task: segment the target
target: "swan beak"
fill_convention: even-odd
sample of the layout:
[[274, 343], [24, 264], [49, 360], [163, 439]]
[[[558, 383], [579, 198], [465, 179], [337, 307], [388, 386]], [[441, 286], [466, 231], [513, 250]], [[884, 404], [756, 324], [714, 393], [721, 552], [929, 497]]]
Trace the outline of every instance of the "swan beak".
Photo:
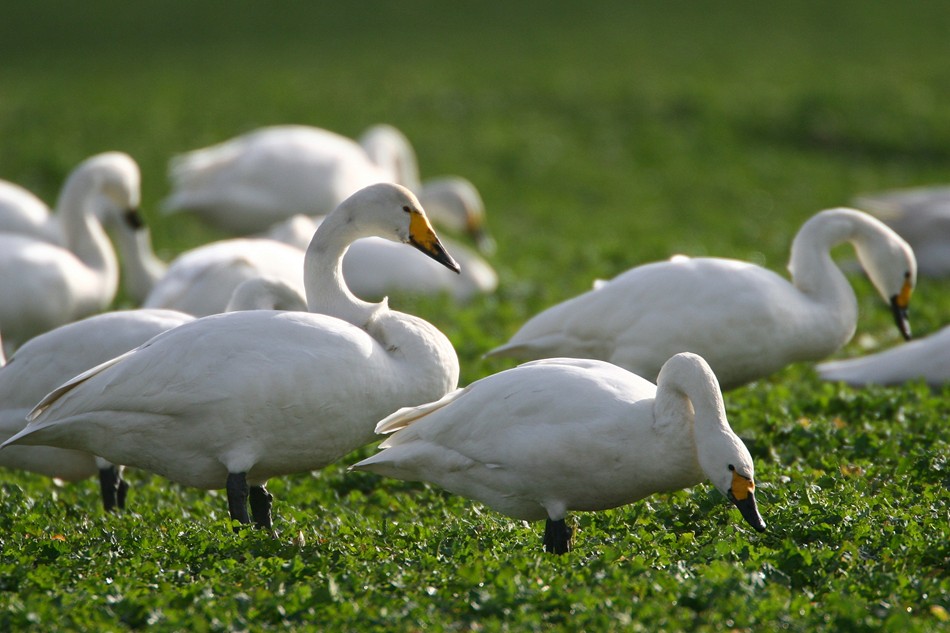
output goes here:
[[123, 218], [130, 228], [134, 230], [140, 230], [146, 226], [140, 210], [137, 208], [128, 208], [123, 213]]
[[435, 233], [426, 216], [417, 212], [411, 212], [409, 235], [409, 243], [419, 250], [456, 273], [460, 273], [460, 267], [446, 250]]
[[908, 308], [910, 299], [913, 289], [909, 279], [904, 282], [901, 292], [891, 298], [891, 308], [898, 328], [905, 340], [911, 340], [911, 331], [908, 316]]
[[489, 256], [494, 254], [496, 249], [496, 243], [494, 239], [484, 226], [479, 222], [470, 221], [467, 230], [468, 233], [474, 241], [478, 250], [482, 253]]
[[733, 483], [729, 491], [728, 496], [730, 500], [739, 510], [745, 520], [758, 532], [763, 532], [767, 529], [765, 523], [758, 511], [754, 495], [755, 484], [751, 479], [747, 479], [735, 472], [733, 474]]

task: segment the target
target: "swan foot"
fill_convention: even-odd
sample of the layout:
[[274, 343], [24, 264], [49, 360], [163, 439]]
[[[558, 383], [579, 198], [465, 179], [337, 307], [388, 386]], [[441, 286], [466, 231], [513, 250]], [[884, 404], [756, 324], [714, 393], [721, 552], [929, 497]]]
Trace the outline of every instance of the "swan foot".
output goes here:
[[[227, 479], [226, 488], [230, 518], [242, 524], [246, 524], [250, 523], [250, 518], [248, 512], [248, 501], [249, 489], [246, 480], [246, 473], [243, 472], [239, 473], [229, 473]], [[240, 526], [235, 526], [233, 531], [240, 532]]]
[[543, 542], [545, 551], [558, 555], [564, 554], [570, 551], [571, 547], [572, 530], [566, 524], [564, 519], [557, 520], [547, 519], [546, 521]]
[[104, 509], [108, 512], [113, 512], [116, 508], [123, 509], [128, 484], [121, 479], [121, 475], [117, 466], [112, 465], [104, 468], [99, 469], [99, 476], [101, 495]]
[[263, 486], [251, 486], [249, 490], [249, 498], [251, 511], [255, 524], [261, 528], [268, 529], [272, 528], [271, 508], [273, 497]]

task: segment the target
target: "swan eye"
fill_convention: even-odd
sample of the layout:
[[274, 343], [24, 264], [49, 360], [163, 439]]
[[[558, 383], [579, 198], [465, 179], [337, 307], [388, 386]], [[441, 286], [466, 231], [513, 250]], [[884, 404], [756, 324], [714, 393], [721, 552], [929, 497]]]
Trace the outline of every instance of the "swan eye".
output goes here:
[[409, 213], [413, 212], [412, 211], [411, 207], [407, 205], [404, 205], [402, 208], [404, 212]]
[[728, 466], [728, 470], [733, 471], [734, 473], [735, 469], [734, 465], [730, 464]]

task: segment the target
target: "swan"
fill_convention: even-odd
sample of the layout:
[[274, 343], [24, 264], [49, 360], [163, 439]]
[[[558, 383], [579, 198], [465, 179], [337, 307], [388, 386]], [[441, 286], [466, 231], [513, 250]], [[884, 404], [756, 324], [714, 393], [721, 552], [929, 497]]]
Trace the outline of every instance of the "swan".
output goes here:
[[[479, 294], [490, 294], [497, 288], [498, 278], [492, 266], [473, 250], [448, 239], [443, 240], [446, 249], [452, 252], [461, 269], [460, 274], [455, 274], [432, 260], [420, 257], [392, 242], [378, 237], [369, 237], [354, 242], [344, 257], [343, 268], [344, 279], [353, 292], [364, 298], [378, 299], [393, 294], [421, 294], [426, 295], [447, 293], [457, 301], [464, 302]], [[265, 234], [268, 238], [305, 248], [322, 219], [303, 215], [296, 215], [274, 226]]]
[[0, 180], [0, 232], [27, 235], [56, 244], [62, 244], [63, 240], [61, 229], [55, 216], [51, 215], [48, 206], [34, 194], [28, 190], [12, 182]]
[[609, 361], [653, 381], [664, 361], [677, 352], [692, 351], [703, 357], [714, 370], [723, 389], [731, 389], [770, 374], [793, 362], [826, 358], [848, 342], [856, 329], [857, 301], [849, 282], [830, 256], [832, 246], [850, 241], [876, 289], [891, 305], [898, 327], [905, 338], [911, 337], [906, 310], [917, 279], [914, 254], [904, 240], [878, 220], [853, 209], [837, 208], [821, 211], [804, 223], [793, 241], [789, 265], [791, 282], [768, 270], [747, 262], [720, 258], [677, 258], [636, 267], [588, 292], [554, 306], [530, 319], [509, 341], [486, 355], [527, 359], [558, 356], [596, 358]]
[[449, 267], [458, 268], [437, 237], [415, 195], [397, 184], [378, 184], [360, 190], [340, 204], [318, 228], [307, 251], [305, 277], [308, 312], [254, 310], [224, 313], [198, 319], [165, 332], [135, 350], [81, 374], [47, 395], [29, 415], [30, 424], [3, 444], [67, 446], [97, 454], [113, 463], [145, 469], [185, 485], [208, 489], [226, 488], [231, 519], [269, 528], [271, 497], [263, 486], [270, 477], [319, 469], [373, 439], [375, 422], [398, 408], [436, 400], [457, 387], [459, 365], [453, 346], [439, 330], [422, 319], [357, 299], [342, 282], [341, 261], [350, 242], [371, 234], [410, 244]]
[[816, 368], [818, 373], [823, 380], [844, 382], [854, 386], [881, 385], [896, 385], [922, 378], [932, 389], [939, 389], [950, 381], [950, 325], [929, 336], [901, 344], [880, 352], [855, 358], [831, 361], [819, 364]]
[[942, 277], [950, 275], [950, 185], [901, 189], [861, 195], [855, 198], [853, 205], [874, 215], [891, 227], [910, 244], [916, 255], [920, 274], [933, 277]]
[[263, 276], [281, 280], [301, 296], [305, 295], [304, 276], [305, 251], [275, 240], [260, 238], [232, 238], [197, 247], [180, 255], [167, 266], [165, 273], [155, 283], [143, 302], [142, 307], [172, 309], [198, 316], [207, 316], [225, 311], [236, 288], [245, 280]]
[[63, 324], [104, 310], [112, 301], [116, 293], [119, 273], [116, 256], [98, 218], [119, 215], [138, 208], [140, 197], [138, 166], [123, 153], [110, 152], [91, 157], [78, 166], [69, 176], [60, 195], [57, 218], [64, 240], [63, 246], [23, 234], [0, 233], [0, 325], [7, 353], [33, 336]]
[[[159, 333], [191, 320], [190, 316], [176, 312], [160, 310], [128, 310], [99, 314], [46, 332], [24, 343], [0, 370], [0, 440], [5, 440], [22, 430], [26, 423], [26, 415], [45, 395], [77, 374], [137, 347]], [[43, 446], [14, 446], [0, 452], [0, 467], [24, 470], [71, 482], [82, 480], [98, 473], [105, 510], [123, 507], [127, 485], [122, 481], [119, 468], [84, 451]]]
[[766, 529], [755, 503], [753, 462], [747, 449], [729, 426], [716, 377], [702, 358], [694, 354], [681, 353], [665, 362], [656, 385], [614, 365], [598, 360], [559, 358], [531, 362], [484, 378], [426, 405], [401, 409], [379, 422], [376, 433], [395, 433], [380, 445], [381, 451], [351, 467], [405, 480], [433, 482], [451, 492], [477, 500], [503, 514], [525, 521], [546, 520], [544, 549], [557, 554], [568, 552], [570, 535], [564, 520], [568, 511], [596, 511], [628, 504], [654, 493], [678, 490], [708, 480], [739, 508], [744, 518], [759, 532]]
[[389, 125], [372, 126], [357, 142], [328, 130], [304, 125], [279, 125], [260, 128], [213, 146], [191, 151], [172, 159], [169, 170], [172, 190], [161, 205], [166, 213], [191, 212], [221, 229], [241, 235], [263, 232], [273, 225], [297, 214], [316, 216], [328, 213], [350, 194], [367, 185], [379, 182], [395, 182], [416, 191], [420, 201], [434, 222], [452, 230], [464, 230], [472, 234], [481, 248], [490, 249], [493, 244], [484, 227], [484, 204], [473, 184], [459, 176], [434, 179], [420, 186], [416, 156], [409, 141], [400, 131]]
[[292, 286], [277, 278], [263, 277], [254, 277], [241, 282], [235, 289], [225, 309], [226, 312], [245, 310], [270, 310], [307, 311], [307, 304], [305, 298]]

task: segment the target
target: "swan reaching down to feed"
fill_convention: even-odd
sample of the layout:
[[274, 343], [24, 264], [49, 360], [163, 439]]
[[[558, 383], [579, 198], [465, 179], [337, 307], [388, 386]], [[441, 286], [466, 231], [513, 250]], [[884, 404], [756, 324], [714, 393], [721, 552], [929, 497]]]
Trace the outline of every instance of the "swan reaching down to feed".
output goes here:
[[[343, 274], [348, 287], [359, 296], [370, 299], [378, 299], [395, 294], [417, 294], [426, 295], [447, 293], [460, 302], [468, 301], [478, 294], [489, 294], [497, 288], [498, 278], [492, 266], [471, 249], [445, 238], [442, 242], [459, 264], [461, 272], [456, 274], [428, 258], [421, 258], [391, 241], [372, 236], [354, 242], [344, 257]], [[266, 235], [272, 239], [305, 248], [322, 219], [298, 214], [270, 229]]]
[[950, 325], [937, 332], [924, 338], [904, 343], [883, 351], [855, 358], [831, 361], [817, 365], [817, 372], [823, 380], [844, 382], [853, 386], [882, 385], [897, 385], [914, 380], [923, 379], [932, 389], [940, 389], [950, 381]]
[[434, 179], [420, 185], [416, 156], [407, 138], [390, 125], [374, 125], [357, 142], [328, 130], [304, 125], [280, 125], [261, 128], [213, 146], [191, 151], [172, 159], [169, 172], [173, 190], [163, 203], [166, 213], [189, 211], [223, 230], [238, 234], [260, 233], [294, 215], [322, 216], [328, 213], [354, 191], [374, 183], [393, 182], [414, 190], [435, 224], [471, 233], [481, 247], [490, 247], [491, 241], [484, 229], [484, 205], [475, 187], [467, 180], [457, 177]]
[[[192, 320], [190, 316], [176, 312], [160, 310], [129, 310], [100, 314], [50, 330], [28, 341], [15, 352], [8, 363], [0, 369], [0, 440], [7, 440], [26, 426], [26, 417], [35, 404], [51, 391], [78, 374], [141, 345], [157, 334]], [[78, 481], [99, 474], [103, 504], [106, 511], [123, 507], [127, 485], [121, 480], [120, 469], [88, 452], [42, 446], [13, 446], [0, 451], [0, 467], [30, 471], [66, 481]]]
[[681, 257], [636, 267], [581, 295], [550, 308], [529, 320], [507, 343], [486, 354], [526, 359], [561, 356], [605, 359], [652, 381], [667, 358], [685, 350], [701, 355], [714, 370], [723, 389], [731, 389], [770, 374], [793, 362], [824, 359], [842, 347], [854, 334], [858, 313], [856, 297], [847, 279], [829, 255], [832, 246], [850, 241], [875, 288], [890, 304], [903, 337], [911, 337], [906, 311], [917, 279], [914, 252], [897, 234], [873, 217], [853, 209], [838, 208], [821, 211], [804, 224], [793, 241], [789, 265], [791, 282], [762, 267], [733, 259]]
[[112, 301], [116, 293], [119, 273], [116, 256], [99, 219], [105, 217], [136, 217], [140, 198], [138, 166], [125, 154], [110, 152], [90, 157], [72, 172], [64, 185], [58, 205], [57, 221], [62, 231], [63, 245], [57, 245], [42, 239], [21, 234], [0, 233], [0, 328], [8, 352], [32, 337], [60, 325], [104, 310]]
[[744, 517], [758, 532], [766, 529], [755, 503], [753, 462], [747, 449], [729, 426], [716, 377], [700, 356], [683, 353], [666, 361], [655, 385], [612, 364], [595, 360], [560, 358], [530, 362], [485, 378], [430, 404], [398, 410], [377, 424], [377, 433], [396, 432], [379, 446], [383, 450], [351, 467], [401, 479], [432, 482], [456, 494], [481, 501], [498, 512], [526, 521], [546, 520], [544, 543], [547, 552], [567, 553], [571, 537], [563, 519], [569, 511], [596, 511], [628, 504], [658, 492], [668, 492], [696, 485], [707, 478], [738, 507]]
[[916, 254], [920, 275], [935, 277], [950, 276], [950, 186], [938, 186], [901, 189], [857, 196], [854, 201], [855, 206], [872, 214], [892, 228], [910, 244]]
[[435, 400], [457, 387], [459, 365], [453, 346], [439, 330], [422, 319], [357, 299], [342, 282], [342, 258], [350, 242], [371, 234], [410, 244], [454, 270], [457, 266], [438, 239], [416, 197], [399, 185], [379, 184], [362, 189], [341, 203], [319, 227], [307, 251], [305, 277], [309, 312], [238, 311], [201, 318], [159, 335], [143, 346], [80, 375], [48, 395], [31, 412], [28, 426], [3, 444], [60, 445], [88, 451], [114, 462], [151, 471], [185, 485], [209, 489], [226, 488], [231, 518], [248, 524], [248, 498], [255, 523], [269, 527], [271, 498], [263, 486], [270, 477], [319, 469], [373, 439], [375, 422], [396, 409]]

